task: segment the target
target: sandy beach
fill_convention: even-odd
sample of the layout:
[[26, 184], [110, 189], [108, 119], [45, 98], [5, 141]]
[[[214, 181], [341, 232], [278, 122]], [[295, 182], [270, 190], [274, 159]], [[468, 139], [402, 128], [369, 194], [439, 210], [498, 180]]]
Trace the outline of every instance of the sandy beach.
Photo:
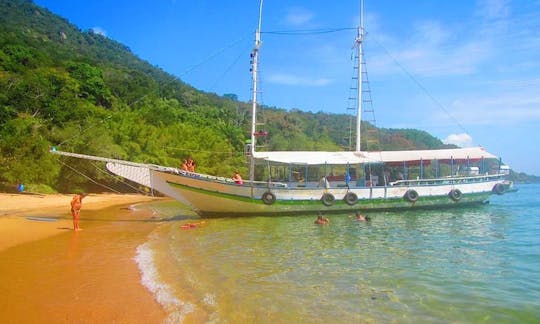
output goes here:
[[[10, 194], [0, 193], [0, 251], [15, 245], [30, 241], [34, 241], [63, 232], [67, 228], [72, 227], [72, 220], [70, 212], [70, 202], [73, 195]], [[126, 206], [137, 203], [146, 202], [158, 199], [158, 198], [148, 196], [124, 194], [91, 194], [84, 198], [83, 205], [83, 211], [95, 211], [113, 206]], [[52, 219], [56, 222], [48, 221]], [[84, 212], [82, 216], [84, 220]]]
[[78, 232], [73, 231], [72, 219], [69, 211], [72, 195], [2, 194], [0, 196], [0, 292], [0, 322], [7, 323], [79, 322], [154, 323], [163, 321], [166, 315], [152, 295], [140, 282], [140, 275], [134, 257], [136, 247], [144, 242], [147, 236], [159, 223], [152, 220], [152, 214], [147, 211], [140, 211], [130, 206], [162, 199], [140, 195], [92, 194], [84, 198], [81, 213], [81, 226], [83, 230]]

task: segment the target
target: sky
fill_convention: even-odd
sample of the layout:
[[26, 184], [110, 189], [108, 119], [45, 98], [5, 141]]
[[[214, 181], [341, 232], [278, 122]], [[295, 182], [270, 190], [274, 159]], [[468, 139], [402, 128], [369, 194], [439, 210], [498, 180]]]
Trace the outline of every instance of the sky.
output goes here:
[[[422, 129], [444, 141], [462, 146], [482, 146], [519, 172], [540, 175], [540, 44], [540, 0], [417, 0], [408, 2], [388, 0], [365, 0], [364, 27], [367, 33], [363, 42], [373, 113], [364, 115], [366, 120], [375, 120], [378, 127]], [[83, 30], [93, 30], [128, 46], [134, 54], [201, 90], [220, 94], [236, 94], [241, 101], [249, 101], [251, 96], [250, 58], [259, 11], [259, 1], [147, 0], [33, 0], [39, 5], [63, 17]], [[348, 112], [353, 70], [352, 49], [360, 16], [360, 6], [357, 0], [326, 1], [322, 0], [265, 0], [262, 13], [262, 46], [260, 50], [260, 102], [264, 105], [287, 109], [343, 114]]]

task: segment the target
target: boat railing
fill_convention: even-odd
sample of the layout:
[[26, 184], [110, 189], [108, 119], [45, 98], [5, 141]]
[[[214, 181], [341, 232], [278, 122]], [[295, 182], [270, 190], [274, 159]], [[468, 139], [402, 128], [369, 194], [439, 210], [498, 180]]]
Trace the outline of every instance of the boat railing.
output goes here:
[[421, 179], [399, 180], [389, 183], [389, 186], [418, 186], [435, 185], [458, 184], [469, 183], [482, 182], [486, 182], [500, 179], [504, 179], [505, 175], [503, 174], [492, 174], [488, 175], [480, 175], [460, 177], [449, 177], [441, 178]]
[[[187, 177], [196, 178], [202, 180], [221, 183], [238, 185], [232, 178], [222, 177], [187, 171], [172, 167], [165, 167], [157, 165], [150, 165], [152, 168], [163, 172], [170, 173]], [[273, 188], [287, 188], [287, 184], [280, 182], [258, 181], [252, 181], [246, 180], [240, 185], [250, 187], [252, 184], [254, 187]]]
[[[388, 186], [420, 186], [437, 185], [460, 184], [486, 182], [505, 178], [505, 174], [499, 174], [481, 175], [457, 177], [431, 178], [425, 179], [419, 179], [399, 180], [388, 183]], [[233, 179], [229, 178], [198, 173], [185, 171], [174, 167], [165, 167], [157, 165], [147, 165], [150, 167], [161, 171], [198, 179], [202, 180], [227, 184], [232, 184], [237, 185]], [[241, 186], [264, 188], [287, 188], [289, 187], [288, 183], [267, 181], [253, 181], [245, 180]], [[298, 188], [302, 187], [309, 188], [320, 187], [320, 184], [309, 182], [311, 183], [302, 183], [302, 185], [293, 186]], [[331, 183], [329, 187], [346, 187], [346, 185], [342, 185]]]
[[285, 183], [279, 182], [259, 181], [255, 181], [251, 182], [249, 181], [245, 181], [244, 184], [249, 186], [250, 182], [251, 184], [252, 182], [254, 187], [274, 188], [286, 188], [289, 186]]

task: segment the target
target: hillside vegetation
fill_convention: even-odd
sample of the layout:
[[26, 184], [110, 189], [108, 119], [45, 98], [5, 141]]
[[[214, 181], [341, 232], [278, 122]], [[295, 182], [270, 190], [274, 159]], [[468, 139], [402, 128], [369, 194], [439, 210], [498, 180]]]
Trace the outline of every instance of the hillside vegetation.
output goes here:
[[[249, 138], [250, 122], [249, 104], [233, 100], [235, 95], [223, 97], [200, 91], [134, 55], [127, 46], [91, 31], [82, 31], [64, 19], [27, 0], [0, 0], [0, 182], [9, 187], [21, 182], [38, 191], [51, 191], [100, 190], [129, 190], [118, 184], [116, 179], [102, 171], [104, 166], [50, 154], [49, 149], [54, 146], [60, 150], [177, 167], [185, 157], [192, 156], [197, 163], [197, 171], [219, 175], [230, 175], [234, 168], [246, 173], [246, 162], [243, 153], [245, 140]], [[340, 150], [346, 148], [348, 134], [345, 130], [349, 116], [295, 111], [266, 107], [261, 114], [270, 135], [261, 142], [267, 150]], [[372, 128], [380, 140], [370, 145], [375, 149], [443, 148], [441, 141], [422, 131], [378, 129]]]

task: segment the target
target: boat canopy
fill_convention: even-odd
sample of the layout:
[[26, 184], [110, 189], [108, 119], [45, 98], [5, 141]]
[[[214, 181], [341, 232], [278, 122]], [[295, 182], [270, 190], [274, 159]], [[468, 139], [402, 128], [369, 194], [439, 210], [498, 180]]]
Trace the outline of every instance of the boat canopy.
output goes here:
[[478, 161], [484, 158], [497, 158], [496, 156], [488, 152], [481, 147], [473, 147], [469, 148], [444, 149], [397, 151], [356, 152], [350, 151], [333, 152], [323, 151], [284, 151], [262, 152], [254, 152], [253, 157], [258, 160], [273, 163], [288, 164], [311, 165], [337, 165], [373, 163], [403, 163], [412, 164], [435, 160], [442, 162], [451, 161]]

